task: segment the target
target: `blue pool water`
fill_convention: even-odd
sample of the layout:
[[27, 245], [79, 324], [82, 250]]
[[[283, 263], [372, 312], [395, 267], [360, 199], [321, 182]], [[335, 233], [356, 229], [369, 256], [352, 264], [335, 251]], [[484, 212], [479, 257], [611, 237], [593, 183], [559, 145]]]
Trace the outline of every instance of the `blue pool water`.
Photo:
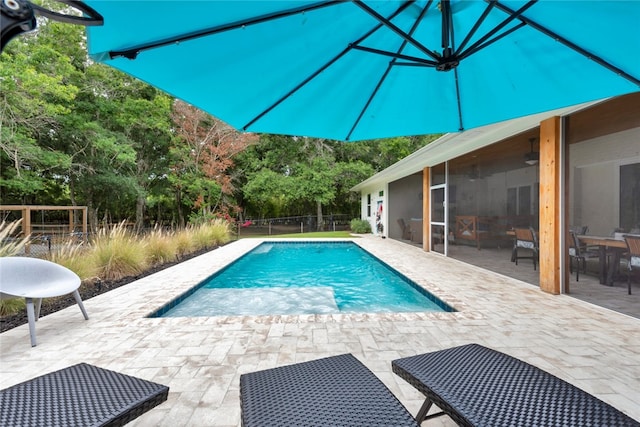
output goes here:
[[153, 313], [150, 317], [181, 317], [192, 316], [350, 313], [449, 311], [456, 311], [352, 242], [265, 242], [175, 300]]

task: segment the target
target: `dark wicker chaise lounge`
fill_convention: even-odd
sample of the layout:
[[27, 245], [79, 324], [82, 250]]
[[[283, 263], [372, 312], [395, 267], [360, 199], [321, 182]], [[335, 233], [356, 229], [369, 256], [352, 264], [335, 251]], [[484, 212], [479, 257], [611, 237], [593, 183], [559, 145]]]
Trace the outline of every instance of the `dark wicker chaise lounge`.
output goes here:
[[121, 426], [131, 421], [167, 399], [169, 388], [163, 385], [82, 363], [32, 379], [0, 391], [0, 426]]
[[419, 425], [407, 410], [377, 377], [351, 354], [341, 355], [242, 375], [240, 379], [240, 391], [242, 415], [242, 423], [243, 427], [258, 426], [263, 427], [318, 426], [339, 427], [352, 426], [415, 426]]
[[[396, 360], [391, 363], [393, 371], [412, 385], [427, 397], [416, 419], [420, 421], [445, 413], [462, 426], [640, 426], [639, 423], [608, 404], [568, 383], [534, 366], [505, 354], [476, 344], [470, 344], [448, 349]], [[437, 405], [443, 412], [426, 416], [432, 404]]]

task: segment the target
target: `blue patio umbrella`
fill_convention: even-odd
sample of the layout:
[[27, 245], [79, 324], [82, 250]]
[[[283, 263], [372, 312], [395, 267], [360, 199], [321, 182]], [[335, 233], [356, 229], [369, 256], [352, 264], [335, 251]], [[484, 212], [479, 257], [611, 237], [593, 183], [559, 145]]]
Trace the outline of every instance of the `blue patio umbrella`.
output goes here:
[[457, 131], [543, 111], [640, 90], [640, 1], [455, 1], [428, 1], [117, 1], [91, 0], [84, 2], [104, 16], [104, 26], [87, 28], [90, 57], [141, 79], [221, 119], [236, 128], [248, 131], [354, 140]]

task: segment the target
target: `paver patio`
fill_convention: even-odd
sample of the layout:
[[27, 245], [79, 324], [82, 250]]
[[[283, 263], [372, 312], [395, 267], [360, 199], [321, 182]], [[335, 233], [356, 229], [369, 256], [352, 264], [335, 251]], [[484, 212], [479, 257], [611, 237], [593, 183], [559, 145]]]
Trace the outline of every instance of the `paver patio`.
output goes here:
[[[168, 385], [170, 389], [169, 400], [130, 424], [142, 426], [240, 426], [239, 377], [242, 373], [348, 352], [352, 353], [374, 372], [415, 415], [422, 402], [421, 394], [391, 372], [391, 360], [398, 358], [472, 342], [495, 348], [542, 368], [611, 404], [636, 419], [640, 419], [640, 319], [604, 309], [564, 295], [549, 295], [526, 283], [398, 242], [369, 235], [353, 241], [460, 310], [456, 313], [305, 315], [291, 316], [173, 318], [150, 319], [145, 316], [254, 247], [265, 239], [244, 239], [84, 302], [91, 320], [84, 320], [77, 305], [40, 319], [36, 326], [39, 346], [30, 348], [27, 324], [0, 334], [0, 389], [48, 372], [83, 362]], [[451, 420], [442, 417], [426, 422], [425, 426], [454, 425]]]

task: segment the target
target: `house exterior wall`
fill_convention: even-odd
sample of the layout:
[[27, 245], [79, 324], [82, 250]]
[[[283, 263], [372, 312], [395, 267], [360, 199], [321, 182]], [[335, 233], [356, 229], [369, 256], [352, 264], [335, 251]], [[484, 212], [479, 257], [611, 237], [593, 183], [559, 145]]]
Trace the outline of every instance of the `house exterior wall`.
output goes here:
[[[386, 202], [386, 198], [388, 185], [380, 185], [365, 188], [361, 190], [361, 219], [368, 221], [371, 226], [373, 234], [386, 236], [388, 229], [387, 222], [388, 203]], [[380, 216], [380, 206], [382, 206], [382, 213]], [[379, 227], [380, 223], [383, 226], [381, 231]], [[370, 195], [371, 204], [368, 205]]]
[[[565, 113], [540, 119], [536, 124], [525, 118], [521, 119], [519, 129], [503, 124], [510, 134], [498, 127], [486, 130], [487, 134], [501, 134], [490, 143], [483, 130], [478, 130], [478, 137], [468, 134], [448, 135], [422, 150], [424, 171], [447, 163], [449, 172], [449, 229], [454, 224], [456, 215], [486, 216], [498, 221], [502, 226], [503, 216], [525, 227], [524, 221], [539, 231], [540, 255], [540, 288], [551, 293], [568, 291], [567, 247], [563, 247], [565, 227], [587, 225], [591, 235], [608, 236], [624, 219], [626, 232], [640, 228], [640, 193], [640, 91], [632, 94], [593, 104]], [[407, 209], [395, 205], [406, 200], [400, 172], [403, 166], [402, 160], [388, 169], [393, 184], [385, 183], [393, 194], [385, 193], [393, 206], [391, 210], [393, 220]], [[427, 181], [423, 196], [424, 235], [428, 237], [430, 207], [429, 203], [428, 176], [422, 175]], [[539, 151], [540, 163], [534, 166], [524, 166], [523, 154], [534, 150], [534, 143]], [[405, 162], [412, 168], [416, 168], [419, 158], [413, 154]], [[385, 174], [385, 170], [378, 176], [369, 179], [379, 185]], [[456, 150], [463, 142], [474, 148], [467, 151]], [[428, 238], [423, 248], [429, 251]]]
[[569, 157], [570, 161], [570, 192], [571, 196], [569, 201], [570, 225], [588, 225], [590, 234], [606, 236], [610, 234], [615, 227], [619, 227], [620, 207], [619, 192], [611, 191], [612, 188], [620, 188], [620, 166], [633, 163], [640, 163], [640, 127], [591, 139], [584, 142], [570, 145]]

